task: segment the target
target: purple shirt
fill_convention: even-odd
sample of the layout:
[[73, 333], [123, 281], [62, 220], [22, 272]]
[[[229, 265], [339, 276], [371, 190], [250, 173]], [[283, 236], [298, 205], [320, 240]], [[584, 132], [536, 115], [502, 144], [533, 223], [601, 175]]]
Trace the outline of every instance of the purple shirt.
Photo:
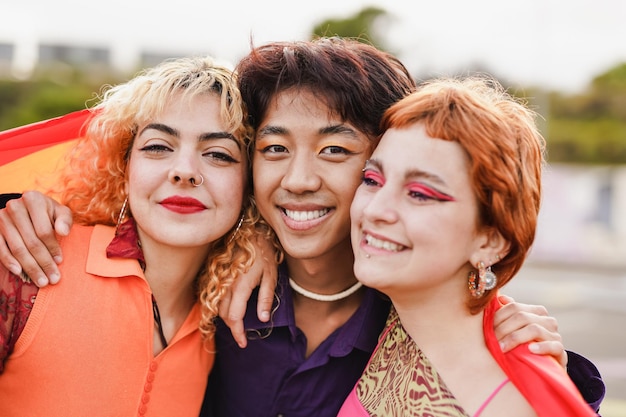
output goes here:
[[[361, 306], [347, 322], [328, 337], [313, 353], [310, 357], [305, 359], [306, 345], [305, 335], [296, 327], [293, 308], [292, 291], [288, 284], [288, 273], [285, 263], [279, 267], [279, 279], [276, 293], [280, 301], [273, 316], [273, 326], [260, 322], [256, 317], [256, 290], [249, 301], [244, 322], [245, 327], [248, 331], [248, 346], [241, 350], [234, 341], [228, 328], [218, 319], [216, 341], [217, 354], [215, 364], [210, 376], [201, 417], [268, 417], [273, 416], [296, 417], [335, 417], [346, 398], [361, 375], [377, 343], [378, 337], [384, 326], [390, 309], [390, 302], [376, 290], [367, 289]], [[568, 372], [588, 403], [597, 411], [605, 393], [605, 386], [596, 367], [584, 357], [569, 352]]]
[[[251, 298], [244, 321], [245, 329], [254, 329], [260, 336], [249, 331], [248, 347], [240, 349], [235, 343], [228, 328], [220, 320], [216, 335], [217, 357], [209, 381], [202, 416], [226, 416], [230, 417], [281, 416], [291, 417], [312, 416], [320, 417], [335, 416], [364, 369], [376, 345], [390, 309], [390, 302], [375, 290], [367, 289], [362, 304], [348, 321], [328, 337], [309, 357], [305, 359], [306, 337], [296, 326], [293, 308], [292, 291], [288, 284], [286, 265], [279, 266], [279, 280], [276, 292], [280, 302], [273, 316], [273, 327], [259, 321], [256, 317], [256, 293]], [[214, 413], [210, 412], [209, 407], [214, 407]]]

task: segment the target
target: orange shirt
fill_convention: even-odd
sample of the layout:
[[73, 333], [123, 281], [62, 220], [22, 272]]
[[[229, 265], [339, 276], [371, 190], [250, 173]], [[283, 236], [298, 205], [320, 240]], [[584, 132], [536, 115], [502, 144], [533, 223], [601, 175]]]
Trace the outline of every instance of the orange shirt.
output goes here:
[[134, 416], [198, 416], [204, 395], [208, 375], [214, 360], [214, 345], [203, 343], [198, 328], [200, 317], [199, 305], [195, 305], [184, 323], [165, 350], [154, 358], [152, 345], [154, 326], [151, 292], [139, 264], [135, 259], [107, 258], [105, 252], [114, 235], [114, 228], [74, 226], [70, 235], [62, 241], [64, 260], [60, 267], [63, 278], [59, 284], [40, 289], [26, 325], [5, 365], [4, 373], [0, 375], [0, 415], [4, 417], [17, 416], [91, 416], [123, 417]]

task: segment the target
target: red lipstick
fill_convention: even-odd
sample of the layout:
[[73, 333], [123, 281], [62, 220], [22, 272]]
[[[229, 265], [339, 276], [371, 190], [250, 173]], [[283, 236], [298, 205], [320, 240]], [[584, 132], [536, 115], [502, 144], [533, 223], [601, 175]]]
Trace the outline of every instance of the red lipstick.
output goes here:
[[200, 201], [194, 198], [188, 197], [177, 196], [173, 196], [165, 199], [160, 202], [163, 207], [171, 211], [182, 214], [190, 214], [199, 212], [204, 210], [207, 208]]

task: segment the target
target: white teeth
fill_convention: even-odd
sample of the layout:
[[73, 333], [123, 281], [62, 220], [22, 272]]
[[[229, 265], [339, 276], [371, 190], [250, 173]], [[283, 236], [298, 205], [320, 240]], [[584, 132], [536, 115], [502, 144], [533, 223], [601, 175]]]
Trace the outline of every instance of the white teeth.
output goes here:
[[297, 211], [289, 210], [285, 209], [285, 214], [291, 219], [295, 221], [306, 221], [316, 219], [321, 217], [328, 213], [330, 209], [317, 210], [311, 211]]
[[383, 249], [388, 251], [397, 252], [401, 250], [403, 246], [388, 241], [384, 241], [373, 237], [370, 235], [365, 235], [365, 239], [368, 245], [376, 248]]

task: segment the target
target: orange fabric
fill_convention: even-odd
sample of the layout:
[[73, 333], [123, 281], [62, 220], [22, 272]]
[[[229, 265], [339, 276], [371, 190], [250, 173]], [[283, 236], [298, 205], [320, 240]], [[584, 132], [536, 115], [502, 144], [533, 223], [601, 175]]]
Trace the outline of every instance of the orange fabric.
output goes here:
[[0, 413], [3, 417], [20, 416], [164, 416], [198, 416], [208, 376], [214, 360], [214, 346], [202, 343], [198, 327], [200, 312], [196, 305], [168, 347], [155, 358], [152, 354], [153, 317], [150, 290], [136, 259], [106, 259], [105, 250], [114, 233], [114, 228], [74, 226], [70, 235], [62, 241], [65, 260], [60, 268], [64, 277], [58, 285], [43, 288], [39, 291], [33, 310], [12, 355], [7, 359], [4, 372], [0, 377]]
[[28, 190], [34, 190], [45, 191], [47, 187], [54, 184], [63, 156], [82, 134], [84, 124], [92, 114], [90, 110], [82, 110], [59, 117], [31, 124], [0, 132], [0, 193], [21, 192]]
[[501, 306], [495, 296], [485, 311], [483, 329], [487, 346], [494, 358], [519, 391], [531, 405], [540, 417], [566, 416], [571, 417], [591, 417], [597, 415], [582, 397], [578, 390], [565, 371], [554, 358], [546, 356], [536, 355], [530, 352], [526, 343], [504, 354], [500, 349], [493, 327], [495, 313]]

